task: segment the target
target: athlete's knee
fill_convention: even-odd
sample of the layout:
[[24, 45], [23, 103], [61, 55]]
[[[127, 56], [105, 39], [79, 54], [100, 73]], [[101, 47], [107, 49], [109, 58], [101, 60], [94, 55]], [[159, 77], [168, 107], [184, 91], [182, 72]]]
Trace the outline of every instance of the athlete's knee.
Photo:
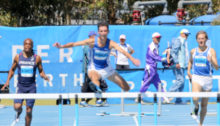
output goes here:
[[205, 103], [201, 103], [201, 108], [203, 109], [207, 109], [207, 104]]
[[32, 109], [26, 109], [26, 114], [28, 117], [32, 117]]
[[193, 97], [193, 102], [197, 104], [198, 104], [198, 102], [199, 98], [195, 97]]
[[14, 105], [14, 110], [17, 112], [22, 112], [22, 106], [20, 105]]

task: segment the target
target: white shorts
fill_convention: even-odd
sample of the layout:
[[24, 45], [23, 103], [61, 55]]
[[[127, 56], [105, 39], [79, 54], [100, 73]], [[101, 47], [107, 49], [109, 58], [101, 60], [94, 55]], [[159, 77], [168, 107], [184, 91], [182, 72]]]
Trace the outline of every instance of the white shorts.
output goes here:
[[95, 67], [92, 63], [90, 66], [89, 64], [88, 71], [88, 72], [92, 70], [97, 71], [95, 72], [99, 72], [98, 73], [101, 77], [103, 79], [107, 78], [115, 73], [115, 70], [109, 65], [106, 67], [102, 69], [99, 69], [95, 68]]
[[212, 76], [205, 76], [195, 75], [196, 74], [192, 75], [192, 81], [197, 83], [201, 86], [204, 91], [208, 91], [212, 89], [213, 85], [212, 80]]

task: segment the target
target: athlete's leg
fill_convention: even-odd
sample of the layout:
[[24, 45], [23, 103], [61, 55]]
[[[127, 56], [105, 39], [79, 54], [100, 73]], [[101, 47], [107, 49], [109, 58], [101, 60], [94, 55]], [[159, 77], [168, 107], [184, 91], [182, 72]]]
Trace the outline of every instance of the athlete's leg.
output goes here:
[[127, 82], [116, 72], [115, 72], [110, 76], [108, 77], [108, 81], [109, 80], [115, 83], [119, 86], [125, 91], [129, 91], [130, 89], [130, 88]]
[[19, 117], [22, 112], [22, 105], [23, 99], [21, 103], [16, 103], [15, 101], [14, 105], [14, 109], [16, 112], [16, 119], [19, 119]]
[[[22, 112], [22, 108], [23, 100], [25, 99], [15, 99], [14, 102], [14, 109], [16, 112], [16, 119], [19, 119], [19, 117]], [[22, 87], [17, 87], [17, 91], [15, 92], [20, 93], [25, 93], [25, 89], [24, 91]]]
[[[192, 92], [201, 92], [202, 90], [202, 88], [197, 82], [193, 81], [192, 82]], [[200, 108], [199, 107], [199, 103], [197, 102], [199, 102], [199, 98], [197, 97], [193, 97], [193, 102], [196, 109]]]
[[27, 106], [26, 107], [26, 111], [25, 122], [25, 126], [30, 126], [31, 125], [32, 117], [32, 111], [33, 107]]
[[[35, 103], [35, 99], [26, 99], [26, 111], [25, 122], [25, 126], [30, 126], [31, 125], [32, 117], [32, 110]], [[36, 85], [33, 85], [33, 87], [30, 87], [27, 93], [36, 93]]]
[[94, 70], [90, 70], [88, 73], [88, 75], [92, 83], [97, 84], [95, 85], [100, 86], [100, 81], [99, 80], [101, 77], [98, 72]]
[[209, 98], [202, 98], [201, 102], [201, 106], [200, 117], [200, 126], [202, 126], [202, 125], [204, 121], [204, 119], [206, 115], [207, 111], [207, 107]]

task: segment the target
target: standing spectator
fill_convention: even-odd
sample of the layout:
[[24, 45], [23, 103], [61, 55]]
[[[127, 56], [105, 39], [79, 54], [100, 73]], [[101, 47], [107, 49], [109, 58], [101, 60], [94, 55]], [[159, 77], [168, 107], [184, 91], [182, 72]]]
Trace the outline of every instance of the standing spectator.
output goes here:
[[[174, 77], [175, 75], [176, 80], [172, 86], [170, 87], [169, 91], [172, 92], [182, 92], [184, 88], [184, 70], [187, 66], [188, 56], [187, 39], [190, 33], [187, 29], [182, 29], [180, 32], [180, 36], [172, 41], [171, 55], [173, 58], [175, 66], [173, 69]], [[182, 99], [177, 97], [175, 102], [176, 104], [180, 104], [182, 103]], [[172, 99], [173, 98], [169, 99], [172, 100]]]
[[[157, 72], [157, 62], [162, 62], [162, 58], [163, 57], [159, 56], [159, 51], [158, 49], [161, 37], [161, 35], [157, 32], [156, 32], [152, 34], [152, 40], [153, 40], [149, 45], [147, 49], [146, 58], [146, 65], [144, 73], [143, 84], [141, 87], [140, 92], [142, 93], [147, 91], [151, 83], [152, 85], [152, 82], [158, 91], [158, 87], [161, 82], [161, 81]], [[163, 98], [165, 102], [169, 102], [167, 97], [163, 97]], [[164, 91], [164, 89], [161, 90]], [[166, 58], [165, 60], [167, 60]]]
[[[117, 51], [113, 51], [116, 53], [110, 53], [113, 54], [116, 58], [116, 69], [127, 69], [131, 68], [129, 66], [128, 58], [122, 53], [116, 50]], [[131, 56], [134, 52], [134, 50], [129, 44], [125, 43], [126, 39], [126, 35], [122, 34], [121, 34], [119, 38], [120, 40], [120, 44], [118, 44], [123, 50], [131, 54]]]

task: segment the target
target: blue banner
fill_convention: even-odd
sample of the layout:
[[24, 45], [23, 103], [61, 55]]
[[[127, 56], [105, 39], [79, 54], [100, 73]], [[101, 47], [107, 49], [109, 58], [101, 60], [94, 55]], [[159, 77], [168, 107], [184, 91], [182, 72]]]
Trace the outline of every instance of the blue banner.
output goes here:
[[[6, 71], [10, 69], [15, 55], [22, 51], [24, 39], [31, 38], [34, 42], [34, 49], [36, 54], [42, 57], [44, 71], [49, 76], [51, 81], [49, 83], [40, 78], [39, 74], [37, 74], [37, 89], [39, 93], [55, 93], [80, 92], [80, 89], [83, 82], [82, 63], [82, 47], [77, 47], [66, 49], [57, 49], [51, 45], [55, 42], [59, 42], [62, 44], [83, 40], [87, 38], [89, 31], [97, 31], [97, 26], [42, 26], [38, 27], [24, 27], [20, 28], [4, 27], [0, 27], [0, 55], [1, 53], [0, 60], [1, 63], [0, 67], [0, 71]], [[189, 50], [198, 46], [195, 37], [197, 32], [204, 29], [208, 34], [209, 38], [211, 41], [211, 47], [215, 49], [217, 54], [218, 62], [220, 58], [220, 50], [218, 50], [220, 37], [219, 34], [220, 26], [128, 26], [124, 25], [122, 26], [119, 25], [115, 26], [110, 26], [110, 32], [108, 37], [118, 43], [120, 34], [125, 34], [127, 38], [126, 42], [134, 48], [135, 52], [133, 56], [141, 60], [141, 65], [139, 68], [145, 68], [145, 58], [147, 46], [152, 42], [152, 33], [159, 32], [162, 36], [159, 50], [161, 54], [167, 47], [168, 42], [171, 43], [172, 39], [179, 36], [179, 33], [182, 28], [187, 28], [191, 33], [188, 39]], [[131, 86], [131, 91], [134, 92], [139, 91], [144, 72], [142, 71], [132, 71], [128, 72], [119, 72]], [[167, 70], [163, 72], [158, 70], [161, 79], [167, 90], [169, 89], [175, 79], [171, 70]], [[219, 89], [219, 71], [214, 71], [214, 86], [213, 90], [216, 91]], [[10, 92], [15, 92], [17, 72], [16, 71], [14, 76], [10, 82]], [[117, 92], [122, 90], [118, 86], [108, 81], [108, 82], [110, 92]], [[7, 75], [0, 74], [0, 83], [6, 83]], [[189, 91], [188, 81], [186, 78], [184, 91]], [[111, 57], [111, 63], [114, 68], [115, 66], [115, 62], [114, 57]], [[149, 91], [156, 91], [152, 84]], [[130, 68], [138, 68], [130, 63]], [[162, 67], [159, 62], [158, 67]]]

